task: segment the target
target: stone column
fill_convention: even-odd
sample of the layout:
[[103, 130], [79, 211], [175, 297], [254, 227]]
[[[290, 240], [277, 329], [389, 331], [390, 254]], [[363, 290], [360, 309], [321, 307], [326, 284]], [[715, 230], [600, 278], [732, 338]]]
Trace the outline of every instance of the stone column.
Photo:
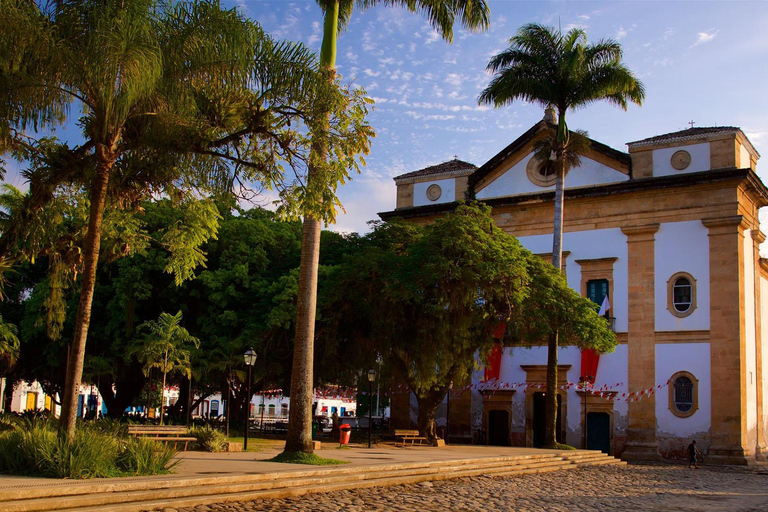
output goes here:
[[710, 277], [710, 343], [711, 365], [711, 432], [712, 442], [707, 455], [707, 462], [715, 464], [746, 464], [755, 447], [747, 447], [746, 402], [746, 346], [745, 333], [744, 230], [748, 227], [741, 215], [701, 220], [709, 231]]
[[[628, 386], [629, 392], [652, 388], [656, 385], [655, 380], [655, 234], [661, 226], [657, 223], [623, 228], [622, 232], [627, 236], [628, 252]], [[657, 460], [661, 458], [656, 440], [656, 425], [655, 394], [635, 402], [628, 402], [628, 439], [626, 448], [622, 455], [622, 460]]]
[[755, 329], [756, 373], [755, 377], [756, 395], [757, 435], [757, 441], [755, 449], [755, 454], [758, 459], [765, 460], [768, 449], [766, 445], [763, 416], [764, 412], [763, 375], [761, 320], [762, 310], [761, 306], [760, 265], [760, 257], [759, 250], [760, 244], [766, 240], [766, 236], [760, 231], [759, 227], [751, 230], [753, 242], [752, 256], [754, 264], [754, 291], [755, 299], [754, 303]]

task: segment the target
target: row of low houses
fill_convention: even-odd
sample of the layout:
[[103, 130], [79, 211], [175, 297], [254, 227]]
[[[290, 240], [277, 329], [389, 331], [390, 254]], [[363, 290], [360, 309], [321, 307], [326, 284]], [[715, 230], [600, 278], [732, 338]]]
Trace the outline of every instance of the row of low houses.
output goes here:
[[[768, 261], [760, 257], [759, 246], [766, 238], [760, 228], [758, 211], [768, 204], [768, 190], [756, 173], [757, 151], [739, 127], [697, 127], [631, 142], [626, 153], [592, 140], [579, 166], [568, 171], [565, 181], [563, 259], [568, 285], [599, 304], [606, 304], [619, 341], [615, 352], [600, 356], [563, 346], [558, 357], [559, 440], [577, 447], [597, 448], [632, 461], [681, 456], [690, 439], [696, 439], [711, 462], [743, 464], [767, 456], [768, 384], [763, 366], [768, 354], [768, 280]], [[473, 198], [491, 206], [496, 224], [534, 253], [551, 260], [555, 174], [533, 155], [535, 142], [545, 136], [555, 120], [546, 117], [481, 166], [454, 160], [396, 177], [397, 208], [379, 215], [384, 220], [398, 218], [425, 224], [453, 210], [461, 200]], [[471, 383], [451, 394], [449, 439], [518, 446], [540, 446], [544, 428], [544, 388], [548, 348], [544, 345], [531, 348], [500, 347], [490, 372], [479, 372]], [[415, 399], [404, 392], [393, 399], [391, 424], [398, 429], [411, 426], [415, 419]]]
[[[16, 384], [13, 391], [9, 412], [19, 413], [42, 410], [52, 411], [57, 417], [60, 413], [60, 407], [53, 398], [45, 393], [40, 383], [36, 381], [30, 383], [23, 381]], [[290, 399], [277, 390], [266, 394], [254, 394], [251, 400], [250, 409], [250, 417], [287, 418], [290, 410]], [[355, 416], [356, 401], [354, 396], [334, 395], [318, 391], [313, 401], [313, 412], [315, 416], [322, 416], [330, 419], [335, 413], [339, 416]], [[107, 409], [96, 386], [82, 385], [79, 392], [77, 417], [96, 418], [106, 414]], [[226, 402], [219, 392], [202, 399], [191, 413], [192, 417], [216, 418], [226, 416]], [[167, 386], [165, 393], [165, 408], [175, 404], [179, 396], [179, 388], [175, 386]], [[138, 406], [129, 408], [125, 412], [130, 416], [145, 416], [147, 407]], [[150, 419], [159, 415], [159, 408], [149, 410]], [[6, 380], [0, 378], [0, 396], [2, 396]], [[1, 403], [0, 412], [4, 412]]]

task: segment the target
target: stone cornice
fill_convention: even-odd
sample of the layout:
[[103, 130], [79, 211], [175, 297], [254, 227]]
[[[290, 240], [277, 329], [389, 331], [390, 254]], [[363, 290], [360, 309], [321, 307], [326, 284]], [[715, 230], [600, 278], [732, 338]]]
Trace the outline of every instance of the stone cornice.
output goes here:
[[[622, 227], [621, 229], [622, 233], [629, 237], [632, 237], [640, 235], [653, 235], [658, 231], [660, 227], [660, 223], [651, 223], [643, 225]], [[654, 239], [651, 236], [650, 239]]]

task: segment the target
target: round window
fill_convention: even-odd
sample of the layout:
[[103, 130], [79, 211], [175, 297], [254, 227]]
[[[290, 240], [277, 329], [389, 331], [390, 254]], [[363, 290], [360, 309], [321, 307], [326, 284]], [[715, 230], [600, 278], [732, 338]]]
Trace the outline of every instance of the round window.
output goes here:
[[436, 184], [431, 184], [428, 188], [426, 192], [427, 197], [430, 201], [434, 201], [438, 200], [441, 196], [442, 191], [440, 186]]
[[684, 170], [690, 165], [691, 161], [691, 156], [688, 152], [683, 150], [679, 150], [672, 155], [671, 160], [671, 164], [674, 169], [679, 170]]

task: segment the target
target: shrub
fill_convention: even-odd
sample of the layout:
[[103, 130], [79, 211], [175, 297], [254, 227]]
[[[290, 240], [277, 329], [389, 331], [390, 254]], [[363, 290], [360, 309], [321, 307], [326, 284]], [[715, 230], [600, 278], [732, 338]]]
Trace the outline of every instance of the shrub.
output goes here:
[[126, 440], [123, 450], [117, 460], [117, 464], [120, 469], [125, 472], [136, 475], [151, 475], [167, 473], [180, 462], [172, 460], [177, 451], [169, 446], [160, 444], [148, 439], [142, 438], [132, 438]]
[[203, 426], [190, 428], [190, 435], [198, 439], [196, 441], [198, 448], [211, 452], [218, 452], [226, 450], [227, 446], [227, 438], [224, 433], [210, 426]]
[[96, 428], [79, 428], [70, 442], [59, 436], [57, 430], [45, 421], [28, 427], [23, 422], [12, 430], [0, 433], [0, 473], [22, 475], [77, 479], [131, 475], [148, 475], [168, 472], [175, 464], [172, 460], [176, 450], [148, 440], [122, 440], [114, 435], [101, 432]]

